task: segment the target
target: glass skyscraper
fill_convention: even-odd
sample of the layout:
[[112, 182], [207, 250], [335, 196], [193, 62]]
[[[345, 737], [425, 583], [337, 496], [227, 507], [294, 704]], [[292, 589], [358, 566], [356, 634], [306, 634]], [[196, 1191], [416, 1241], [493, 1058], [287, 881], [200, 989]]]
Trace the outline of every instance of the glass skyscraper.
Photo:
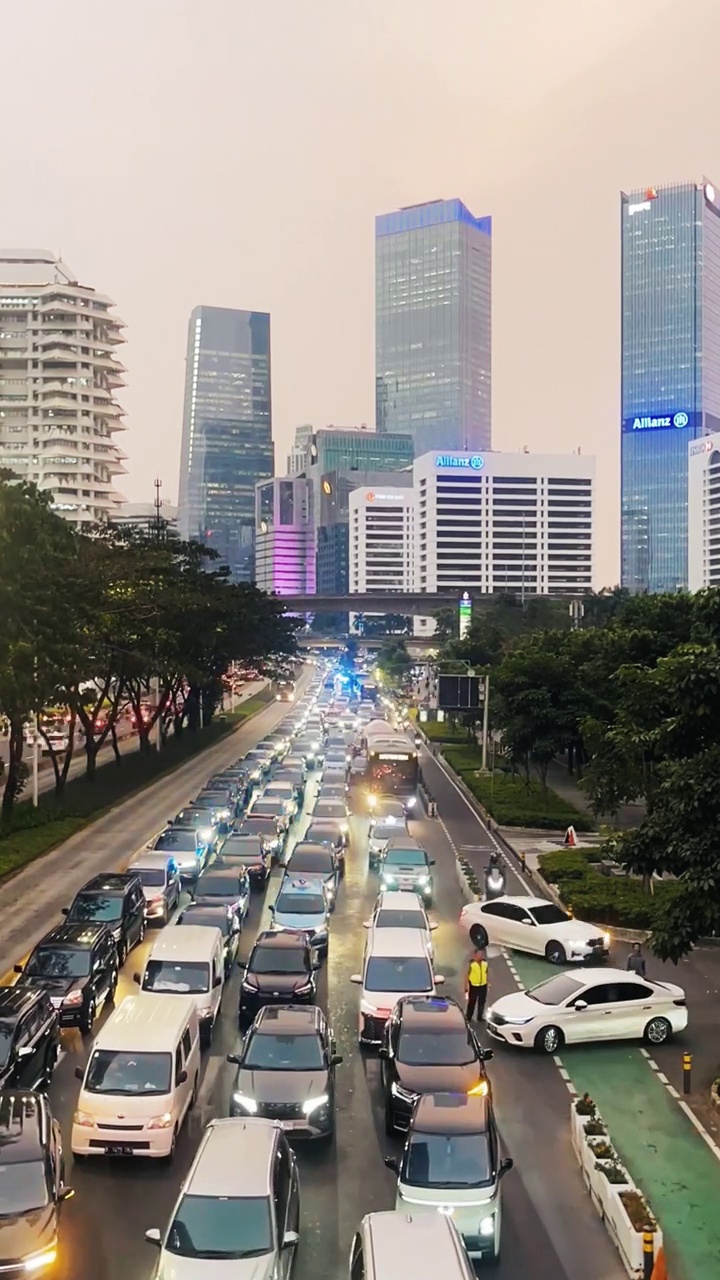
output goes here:
[[688, 586], [688, 443], [696, 437], [720, 429], [720, 197], [710, 182], [644, 189], [621, 195], [622, 276], [622, 392], [621, 397], [622, 585], [636, 592], [674, 591]]
[[216, 549], [236, 581], [251, 581], [254, 576], [255, 483], [274, 474], [274, 456], [272, 440], [270, 331], [270, 316], [266, 313], [202, 306], [194, 309], [189, 323], [178, 520], [181, 537], [202, 542]]
[[416, 456], [440, 448], [446, 451], [487, 451], [491, 445], [491, 217], [475, 218], [459, 199], [421, 204], [376, 218], [376, 420], [378, 432], [411, 433]]

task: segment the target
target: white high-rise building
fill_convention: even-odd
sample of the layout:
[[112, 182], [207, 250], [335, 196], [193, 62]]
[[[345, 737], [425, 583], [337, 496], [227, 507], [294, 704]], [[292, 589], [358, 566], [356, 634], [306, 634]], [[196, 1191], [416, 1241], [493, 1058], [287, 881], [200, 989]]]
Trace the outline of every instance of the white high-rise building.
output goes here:
[[414, 492], [412, 488], [393, 487], [389, 485], [378, 489], [355, 488], [349, 496], [349, 593], [381, 593], [409, 591], [413, 589], [413, 522]]
[[688, 476], [688, 583], [690, 592], [720, 586], [720, 432], [689, 443]]
[[125, 472], [125, 456], [114, 442], [114, 434], [123, 429], [124, 412], [114, 399], [117, 389], [124, 385], [125, 370], [116, 355], [125, 323], [112, 313], [113, 301], [78, 283], [68, 266], [45, 250], [0, 250], [0, 465], [51, 494], [53, 509], [75, 524], [106, 521], [118, 514], [123, 497], [114, 489], [114, 477]]

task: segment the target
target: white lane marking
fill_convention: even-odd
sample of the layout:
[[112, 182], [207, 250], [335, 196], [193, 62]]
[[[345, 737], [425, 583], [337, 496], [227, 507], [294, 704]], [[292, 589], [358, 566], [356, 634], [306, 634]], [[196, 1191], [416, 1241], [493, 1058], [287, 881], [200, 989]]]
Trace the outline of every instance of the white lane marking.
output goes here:
[[720, 1147], [707, 1131], [689, 1106], [681, 1097], [646, 1049], [641, 1047], [640, 1052], [668, 1092], [676, 1101], [718, 1160], [720, 1160]]

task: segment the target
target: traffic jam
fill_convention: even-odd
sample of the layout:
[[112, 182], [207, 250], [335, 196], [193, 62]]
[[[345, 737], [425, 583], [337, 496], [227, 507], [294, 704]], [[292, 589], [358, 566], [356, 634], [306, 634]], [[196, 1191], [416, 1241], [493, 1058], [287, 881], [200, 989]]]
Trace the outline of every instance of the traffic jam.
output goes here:
[[[467, 950], [466, 1006], [448, 994], [435, 955], [436, 861], [411, 831], [420, 806], [419, 740], [394, 703], [319, 661], [304, 694], [288, 679], [276, 697], [289, 707], [277, 728], [207, 783], [122, 870], [93, 876], [63, 908], [60, 920], [16, 967], [15, 981], [0, 991], [0, 1277], [52, 1273], [63, 1246], [62, 1205], [74, 1195], [67, 1166], [114, 1167], [120, 1161], [173, 1163], [179, 1139], [198, 1105], [205, 1065], [230, 1001], [237, 1001], [235, 1046], [223, 1057], [234, 1075], [227, 1112], [209, 1118], [173, 1209], [144, 1235], [156, 1251], [155, 1280], [205, 1280], [213, 1275], [275, 1280], [291, 1275], [304, 1230], [299, 1147], [332, 1148], [337, 1138], [336, 1080], [344, 1064], [321, 992], [322, 973], [334, 946], [333, 923], [349, 869], [361, 866], [377, 898], [364, 921], [361, 965], [350, 977], [356, 1003], [357, 1052], [378, 1062], [386, 1136], [397, 1141], [384, 1161], [396, 1181], [394, 1210], [365, 1214], [360, 1194], [350, 1255], [338, 1275], [389, 1280], [403, 1264], [469, 1280], [475, 1267], [501, 1258], [503, 1181], [512, 1168], [494, 1116], [489, 1044], [553, 1054], [567, 1041], [637, 1036], [658, 1044], [688, 1023], [683, 990], [622, 971], [626, 1015], [613, 1032], [601, 1021], [596, 993], [621, 976], [606, 965], [611, 940], [544, 900], [507, 894], [506, 872], [495, 855], [488, 862], [484, 897], [463, 907], [459, 923]], [[531, 990], [501, 997], [485, 1009], [488, 949], [503, 947], [538, 955], [557, 971]], [[75, 1068], [77, 1094], [67, 1152], [52, 1107], [52, 1083], [65, 1029], [76, 1029], [86, 1040], [86, 1062]], [[260, 926], [248, 948], [243, 941], [251, 902], [261, 903]], [[120, 972], [131, 974], [134, 994], [116, 998]]]

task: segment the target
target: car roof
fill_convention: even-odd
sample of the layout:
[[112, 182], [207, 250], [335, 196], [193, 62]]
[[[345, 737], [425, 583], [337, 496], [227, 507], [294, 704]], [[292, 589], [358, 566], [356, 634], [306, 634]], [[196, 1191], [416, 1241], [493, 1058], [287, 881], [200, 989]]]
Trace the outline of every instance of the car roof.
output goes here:
[[332, 856], [332, 850], [320, 840], [298, 840], [297, 844], [293, 845], [293, 849], [287, 862], [291, 862], [297, 852], [304, 853], [321, 853], [330, 859]]
[[279, 950], [307, 950], [309, 945], [304, 935], [285, 932], [264, 931], [258, 934], [253, 948], [260, 946], [270, 946]]
[[178, 994], [171, 997], [149, 993], [143, 993], [136, 996], [127, 996], [113, 1012], [101, 1028], [94, 1041], [93, 1051], [100, 1049], [120, 1052], [124, 1051], [143, 1052], [172, 1052], [186, 1025], [196, 1014], [195, 997]]
[[398, 836], [392, 837], [389, 840], [386, 848], [386, 852], [395, 851], [420, 851], [426, 854], [426, 851], [420, 843], [412, 837], [401, 832]]
[[221, 859], [214, 863], [198, 877], [196, 884], [202, 884], [212, 883], [216, 880], [230, 876], [237, 877], [238, 873], [238, 868], [235, 862], [222, 866]]
[[[576, 977], [579, 982], [586, 985], [613, 984], [617, 982], [656, 986], [654, 982], [645, 978], [632, 971], [628, 971], [614, 967], [583, 967], [578, 970], [563, 971], [566, 976]], [[553, 976], [560, 977], [560, 973]]]
[[284, 891], [289, 891], [295, 893], [317, 894], [321, 895], [324, 893], [325, 883], [322, 877], [308, 875], [304, 875], [300, 877], [294, 877], [290, 874], [286, 874], [281, 882], [278, 897]]
[[150, 960], [174, 960], [182, 961], [207, 960], [222, 935], [220, 929], [214, 930], [211, 926], [191, 925], [184, 926], [180, 932], [175, 925], [167, 926], [157, 935], [152, 945], [148, 958]]
[[362, 1219], [361, 1229], [368, 1242], [366, 1249], [372, 1255], [375, 1276], [393, 1276], [413, 1262], [415, 1273], [434, 1277], [445, 1273], [463, 1277], [474, 1274], [451, 1218], [442, 1213], [405, 1213], [392, 1210], [371, 1213]]
[[368, 957], [417, 957], [421, 956], [427, 959], [427, 942], [422, 930], [409, 928], [394, 928], [390, 927], [373, 932], [371, 945], [368, 951]]
[[482, 1133], [488, 1130], [492, 1112], [490, 1099], [486, 1096], [473, 1096], [463, 1093], [431, 1093], [420, 1096], [415, 1111], [412, 1126], [412, 1132], [447, 1134], [460, 1133]]
[[273, 789], [277, 790], [290, 788], [294, 789], [294, 783], [292, 779], [286, 779], [275, 776], [267, 783], [265, 790], [265, 794]]
[[423, 903], [414, 891], [384, 890], [379, 893], [376, 902], [376, 909], [381, 910], [398, 911], [411, 909], [421, 911], [426, 914]]
[[[506, 903], [510, 905], [516, 905], [525, 908], [535, 908], [541, 906], [553, 905], [548, 899], [524, 895], [513, 896], [509, 895], [501, 895], [491, 900], [494, 903]], [[483, 907], [490, 904], [484, 903]]]
[[34, 949], [47, 946], [61, 946], [73, 949], [80, 949], [91, 948], [99, 938], [110, 933], [106, 925], [102, 923], [90, 922], [65, 922], [56, 926], [41, 938]]
[[131, 871], [150, 869], [158, 869], [165, 870], [171, 858], [170, 853], [156, 852], [149, 852], [141, 855], [130, 864], [128, 870]]
[[125, 873], [103, 873], [92, 878], [80, 888], [75, 896], [87, 893], [102, 893], [107, 895], [124, 894], [129, 886], [136, 878], [130, 871]]
[[267, 1034], [315, 1035], [319, 1031], [321, 1014], [317, 1006], [289, 1006], [266, 1006], [261, 1009], [253, 1025], [254, 1030]]
[[404, 1029], [419, 1032], [425, 1031], [436, 1034], [446, 1032], [467, 1030], [466, 1019], [459, 1005], [451, 998], [440, 996], [411, 995], [399, 998], [398, 1009], [401, 1013]]
[[49, 1137], [49, 1116], [46, 1102], [40, 1094], [31, 1091], [13, 1089], [0, 1094], [0, 1164], [19, 1164], [39, 1157]]
[[18, 1018], [29, 1008], [33, 1006], [37, 999], [45, 993], [36, 988], [22, 984], [9, 986], [0, 986], [0, 1018], [7, 1020]]
[[249, 1120], [242, 1118], [217, 1119], [210, 1121], [200, 1148], [183, 1188], [182, 1195], [237, 1198], [269, 1196], [271, 1187], [272, 1161], [280, 1129], [276, 1122], [254, 1117]]
[[222, 847], [224, 851], [229, 845], [240, 844], [244, 846], [252, 845], [255, 850], [259, 851], [260, 847], [259, 841], [256, 834], [231, 831], [228, 835]]

